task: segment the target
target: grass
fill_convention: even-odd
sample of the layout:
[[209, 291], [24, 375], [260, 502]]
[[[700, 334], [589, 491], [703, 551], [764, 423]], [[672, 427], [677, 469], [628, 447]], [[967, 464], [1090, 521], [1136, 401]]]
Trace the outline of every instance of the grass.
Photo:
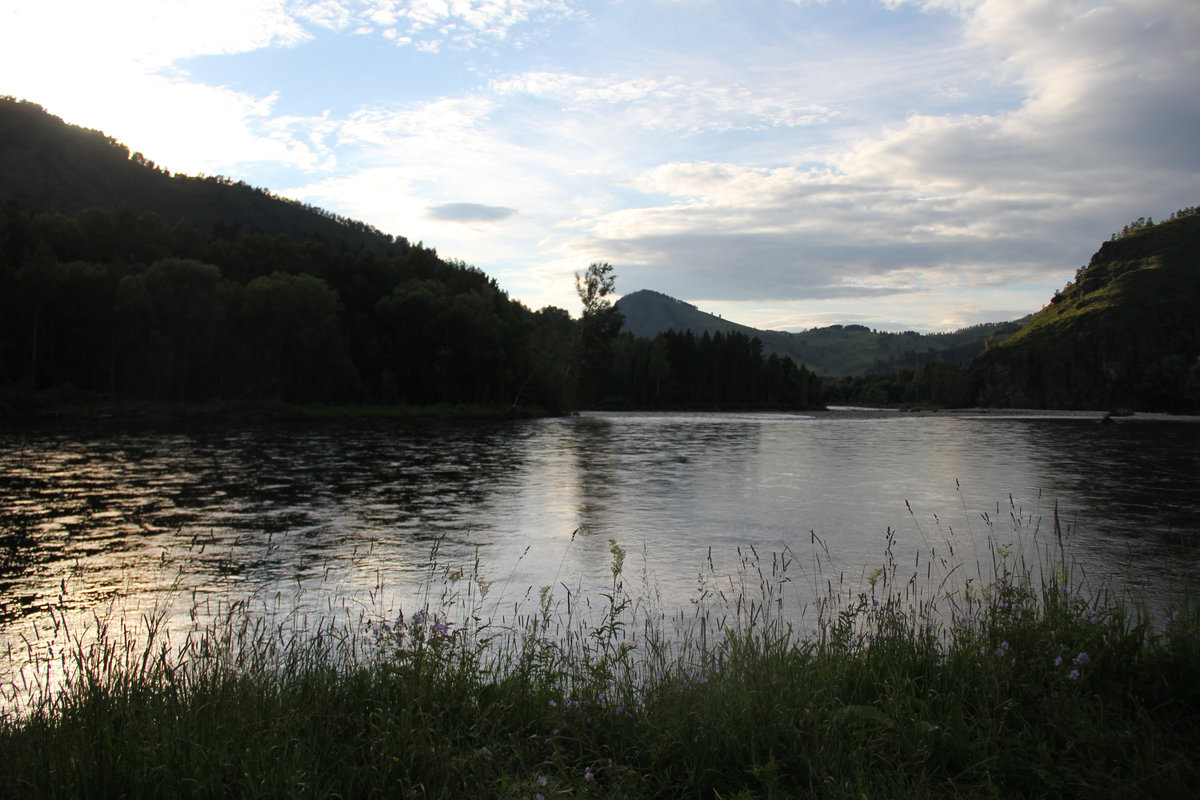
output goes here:
[[[780, 610], [795, 567], [790, 555], [744, 553], [738, 577], [711, 582], [690, 618], [656, 613], [652, 599], [627, 592], [624, 549], [611, 542], [611, 584], [595, 598], [542, 590], [535, 607], [502, 620], [486, 613], [491, 587], [476, 575], [433, 565], [445, 590], [407, 613], [359, 624], [271, 624], [238, 605], [174, 643], [165, 636], [162, 620], [149, 613], [134, 630], [105, 625], [64, 664], [66, 688], [43, 687], [20, 712], [0, 720], [0, 794], [23, 797], [468, 797], [539, 798], [1184, 797], [1196, 786], [1200, 748], [1200, 614], [1182, 595], [1161, 620], [1103, 589], [1089, 593], [1056, 556], [1031, 567], [993, 550], [991, 568], [960, 582], [960, 567], [918, 556], [909, 576], [893, 559], [890, 537], [883, 565], [849, 594], [829, 586], [801, 631]], [[916, 577], [944, 573], [922, 589]]]

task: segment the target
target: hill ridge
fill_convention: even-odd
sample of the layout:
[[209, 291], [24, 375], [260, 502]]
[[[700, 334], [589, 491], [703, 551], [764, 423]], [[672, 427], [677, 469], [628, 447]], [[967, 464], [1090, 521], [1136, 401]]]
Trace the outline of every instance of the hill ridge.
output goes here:
[[977, 325], [947, 333], [923, 334], [912, 331], [894, 333], [877, 331], [858, 324], [834, 325], [797, 332], [758, 329], [705, 312], [694, 305], [654, 290], [642, 289], [623, 296], [616, 305], [626, 317], [623, 330], [644, 338], [651, 338], [668, 330], [691, 331], [696, 335], [737, 332], [760, 339], [766, 352], [789, 358], [817, 374], [825, 376], [859, 376], [891, 371], [899, 367], [935, 362], [965, 365], [985, 349], [988, 343], [1004, 339], [1017, 331], [1025, 320]]
[[407, 240], [389, 235], [371, 226], [224, 176], [194, 176], [171, 172], [100, 131], [67, 123], [35, 102], [0, 95], [0, 200], [16, 202], [31, 211], [54, 210], [71, 215], [92, 207], [110, 211], [153, 212], [171, 226], [185, 218], [204, 231], [219, 223], [249, 225], [271, 235], [283, 234], [295, 238], [314, 233], [332, 239], [382, 250], [407, 248]]

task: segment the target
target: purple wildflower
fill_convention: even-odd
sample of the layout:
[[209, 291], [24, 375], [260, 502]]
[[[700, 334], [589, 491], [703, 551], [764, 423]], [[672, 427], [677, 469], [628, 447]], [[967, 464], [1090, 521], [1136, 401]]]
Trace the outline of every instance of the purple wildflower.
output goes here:
[[1082, 665], [1088, 663], [1090, 659], [1086, 652], [1080, 652], [1072, 661], [1077, 665]]
[[1078, 680], [1080, 676], [1080, 673], [1078, 669], [1072, 669], [1068, 676], [1072, 680]]
[[595, 778], [594, 774], [590, 766], [585, 769], [584, 778], [586, 782], [594, 782]]

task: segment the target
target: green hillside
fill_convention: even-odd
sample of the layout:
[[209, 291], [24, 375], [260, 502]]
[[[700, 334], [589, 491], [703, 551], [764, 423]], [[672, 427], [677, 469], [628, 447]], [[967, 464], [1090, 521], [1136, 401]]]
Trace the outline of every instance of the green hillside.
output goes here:
[[995, 405], [1060, 408], [1164, 410], [1194, 409], [1200, 406], [1200, 215], [1195, 208], [1178, 212], [1172, 220], [1157, 224], [1140, 220], [1101, 247], [1086, 266], [1021, 331], [977, 360], [972, 370], [984, 402]]
[[948, 333], [922, 334], [912, 331], [897, 333], [874, 331], [862, 325], [833, 325], [797, 333], [754, 329], [699, 310], [693, 305], [650, 290], [641, 290], [625, 296], [616, 304], [626, 318], [623, 330], [640, 337], [651, 338], [668, 330], [691, 331], [697, 335], [736, 332], [760, 339], [766, 352], [789, 358], [819, 375], [834, 376], [860, 376], [871, 373], [890, 372], [900, 367], [939, 362], [966, 364], [985, 349], [986, 344], [1006, 338], [1019, 329], [1023, 321], [980, 325]]

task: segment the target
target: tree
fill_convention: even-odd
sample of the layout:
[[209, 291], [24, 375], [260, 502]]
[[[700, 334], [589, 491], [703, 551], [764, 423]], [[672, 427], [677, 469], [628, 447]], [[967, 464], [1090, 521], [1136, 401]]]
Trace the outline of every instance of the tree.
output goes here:
[[578, 381], [582, 403], [595, 403], [604, 399], [609, 382], [613, 358], [613, 345], [623, 325], [624, 317], [609, 298], [614, 293], [615, 279], [612, 264], [592, 262], [583, 275], [576, 274], [575, 283], [583, 308], [578, 330], [577, 347], [580, 370]]
[[615, 278], [612, 265], [607, 263], [593, 262], [582, 276], [576, 272], [575, 279], [576, 290], [583, 305], [583, 319], [595, 318], [614, 309], [613, 303], [607, 297], [614, 292]]
[[172, 257], [154, 262], [144, 273], [124, 276], [116, 286], [115, 306], [124, 339], [120, 348], [134, 395], [169, 401], [204, 400], [222, 394], [226, 357], [233, 349], [229, 327], [230, 305], [228, 288], [223, 281], [220, 267], [198, 261]]
[[257, 375], [258, 391], [269, 396], [301, 402], [340, 399], [350, 394], [357, 381], [339, 328], [340, 304], [338, 296], [323, 280], [308, 274], [295, 275], [277, 271], [254, 279], [244, 288], [243, 323], [245, 348], [250, 356], [252, 373]]

